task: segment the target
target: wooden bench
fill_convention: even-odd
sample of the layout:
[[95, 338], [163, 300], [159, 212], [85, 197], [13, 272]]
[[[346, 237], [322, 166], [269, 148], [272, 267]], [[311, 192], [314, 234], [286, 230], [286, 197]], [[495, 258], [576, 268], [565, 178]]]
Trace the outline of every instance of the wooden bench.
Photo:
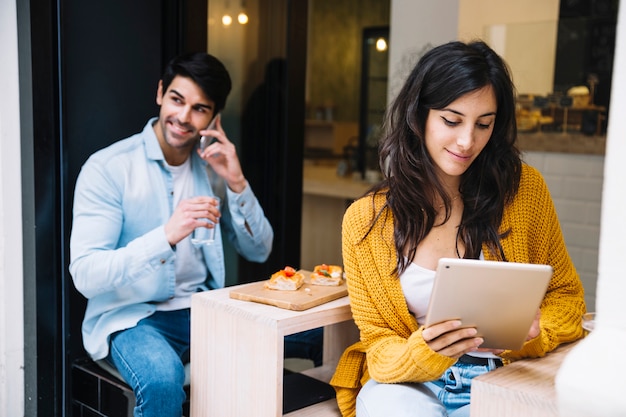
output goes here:
[[[88, 358], [80, 358], [73, 363], [71, 375], [72, 381], [72, 391], [71, 395], [72, 416], [117, 417], [132, 417], [135, 404], [135, 398], [131, 388], [123, 381], [117, 372], [109, 372]], [[187, 399], [183, 405], [183, 417], [189, 417], [189, 386], [186, 386]]]
[[577, 342], [562, 345], [542, 358], [520, 360], [476, 378], [472, 383], [470, 415], [474, 417], [559, 417], [555, 386], [555, 377], [565, 357]]

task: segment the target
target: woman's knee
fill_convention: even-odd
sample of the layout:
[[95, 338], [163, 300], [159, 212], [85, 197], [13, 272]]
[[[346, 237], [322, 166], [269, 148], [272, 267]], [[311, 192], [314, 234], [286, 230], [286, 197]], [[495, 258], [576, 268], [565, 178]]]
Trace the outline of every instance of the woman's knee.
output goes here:
[[356, 409], [357, 417], [386, 417], [390, 416], [399, 417], [407, 417], [416, 415], [416, 410], [419, 410], [419, 417], [441, 417], [446, 416], [445, 407], [429, 389], [422, 384], [383, 384], [370, 380], [362, 388], [357, 397]]

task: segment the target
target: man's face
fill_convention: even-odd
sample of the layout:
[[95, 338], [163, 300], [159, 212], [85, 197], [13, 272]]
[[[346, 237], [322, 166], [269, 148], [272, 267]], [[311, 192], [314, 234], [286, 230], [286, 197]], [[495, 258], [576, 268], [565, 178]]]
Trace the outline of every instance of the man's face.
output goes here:
[[155, 126], [155, 130], [165, 156], [170, 164], [168, 155], [184, 153], [188, 155], [193, 148], [199, 138], [199, 131], [205, 129], [213, 118], [215, 111], [215, 103], [207, 97], [199, 86], [188, 77], [176, 76], [172, 81], [167, 90], [163, 93], [163, 87], [160, 81], [155, 102], [160, 106], [159, 120]]

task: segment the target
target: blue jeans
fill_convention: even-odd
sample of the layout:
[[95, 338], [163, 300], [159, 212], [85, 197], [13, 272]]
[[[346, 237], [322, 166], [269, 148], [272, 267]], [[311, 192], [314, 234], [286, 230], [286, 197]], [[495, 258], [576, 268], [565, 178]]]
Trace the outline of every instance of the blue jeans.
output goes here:
[[287, 358], [296, 358], [309, 359], [313, 361], [316, 367], [322, 365], [323, 347], [323, 328], [317, 328], [286, 336], [284, 340], [284, 356]]
[[363, 386], [358, 395], [356, 409], [357, 417], [455, 417], [470, 417], [470, 389], [472, 379], [489, 371], [495, 369], [495, 365], [474, 365], [458, 362], [451, 367], [438, 379], [430, 382], [422, 383], [381, 384], [371, 379]]
[[112, 334], [108, 360], [116, 367], [124, 379], [134, 391], [136, 401], [134, 417], [181, 417], [186, 394], [183, 388], [185, 376], [184, 371], [184, 363], [188, 361], [190, 341], [190, 309], [163, 312], [159, 311], [141, 321], [134, 327]]
[[[110, 353], [106, 360], [117, 368], [123, 378], [133, 390], [136, 400], [134, 417], [180, 417], [182, 413], [182, 406], [186, 396], [183, 386], [185, 377], [183, 365], [189, 361], [190, 337], [190, 309], [172, 311], [158, 311], [141, 321], [134, 327], [112, 334], [110, 341]], [[285, 357], [312, 359], [317, 365], [321, 364], [322, 351], [323, 329], [319, 328], [285, 337]]]

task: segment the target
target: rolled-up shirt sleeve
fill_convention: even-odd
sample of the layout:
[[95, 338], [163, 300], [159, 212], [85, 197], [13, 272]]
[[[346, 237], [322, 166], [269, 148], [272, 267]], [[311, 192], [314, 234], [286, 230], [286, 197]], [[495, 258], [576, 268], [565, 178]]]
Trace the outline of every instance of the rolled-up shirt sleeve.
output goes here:
[[227, 188], [226, 192], [227, 196], [228, 211], [227, 216], [232, 234], [229, 238], [240, 255], [250, 261], [257, 262], [264, 262], [268, 257], [271, 252], [274, 236], [272, 227], [265, 215], [262, 207], [248, 183], [241, 193], [236, 193]]

